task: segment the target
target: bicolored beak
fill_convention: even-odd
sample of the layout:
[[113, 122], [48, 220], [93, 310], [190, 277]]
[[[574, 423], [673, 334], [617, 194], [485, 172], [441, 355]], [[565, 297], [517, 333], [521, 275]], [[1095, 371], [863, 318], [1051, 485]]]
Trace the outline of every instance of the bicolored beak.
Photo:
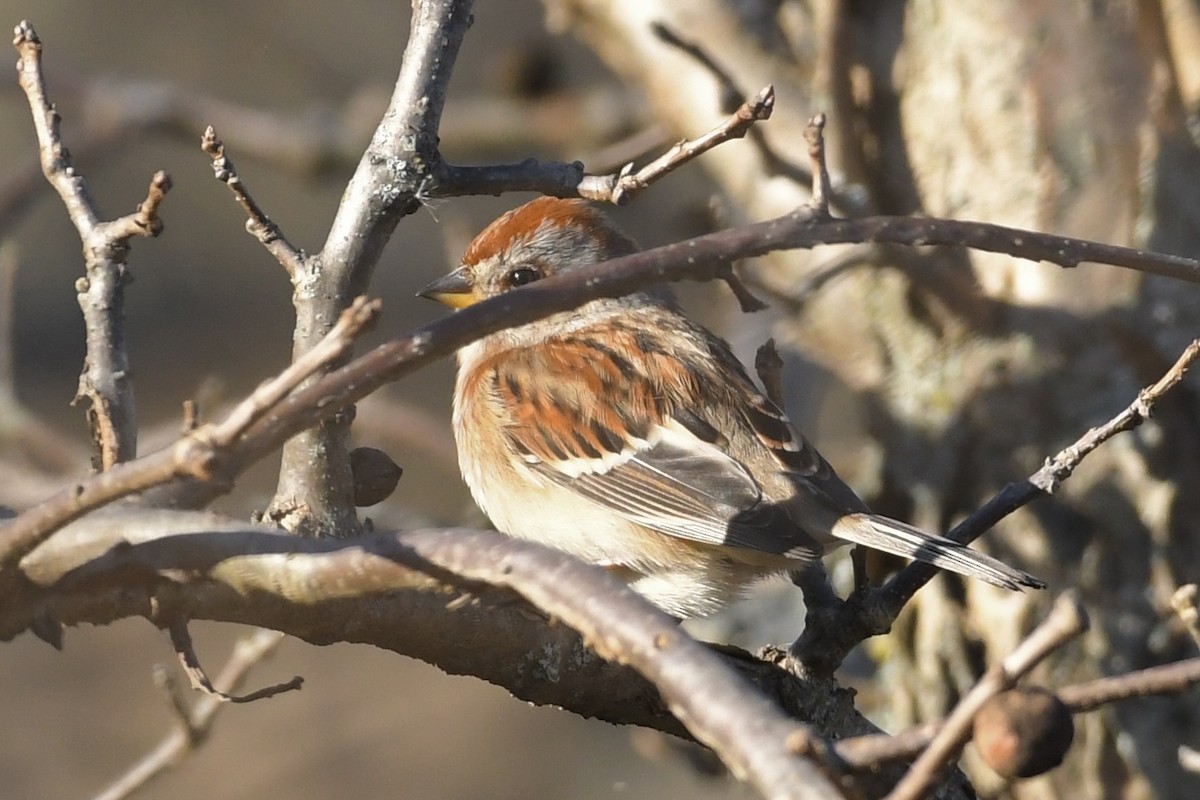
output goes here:
[[434, 300], [452, 308], [458, 309], [467, 307], [476, 303], [483, 299], [474, 283], [470, 271], [465, 267], [460, 267], [450, 273], [434, 281], [418, 292], [418, 296]]

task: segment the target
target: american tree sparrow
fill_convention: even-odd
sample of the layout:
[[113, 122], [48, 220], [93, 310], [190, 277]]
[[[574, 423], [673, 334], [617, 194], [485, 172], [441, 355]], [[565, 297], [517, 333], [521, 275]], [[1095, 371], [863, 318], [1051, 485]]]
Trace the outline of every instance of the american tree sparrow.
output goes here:
[[[753, 382], [725, 342], [681, 314], [666, 291], [653, 290], [615, 299], [604, 299], [475, 341], [459, 351], [453, 420], [461, 469], [476, 501], [501, 532], [543, 543], [610, 569], [653, 603], [677, 617], [703, 616], [721, 609], [761, 577], [799, 569], [839, 544], [854, 543], [925, 562], [1007, 588], [1042, 587], [1042, 582], [997, 560], [904, 523], [873, 514]], [[539, 198], [501, 216], [473, 239], [458, 269], [428, 286], [420, 294], [458, 309], [534, 281], [636, 251], [636, 246], [583, 201]]]

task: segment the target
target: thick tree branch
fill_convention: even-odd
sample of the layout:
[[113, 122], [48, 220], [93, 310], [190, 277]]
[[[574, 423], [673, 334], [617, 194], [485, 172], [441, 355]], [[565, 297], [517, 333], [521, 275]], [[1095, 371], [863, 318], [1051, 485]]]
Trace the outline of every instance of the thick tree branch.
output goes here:
[[[374, 267], [400, 218], [419, 209], [423, 190], [433, 177], [439, 160], [437, 134], [451, 73], [471, 18], [472, 0], [417, 0], [413, 3], [410, 32], [400, 72], [388, 107], [346, 189], [321, 251], [306, 260], [302, 274], [296, 275], [293, 299], [297, 316], [293, 339], [293, 356], [298, 356], [316, 344], [353, 298], [366, 292]], [[344, 535], [357, 527], [349, 453], [349, 428], [352, 412], [327, 417], [317, 427], [301, 432], [284, 446], [278, 486], [268, 514], [275, 522], [303, 535]]]
[[[823, 750], [818, 740], [741, 681], [721, 657], [692, 640], [674, 622], [607, 573], [550, 549], [497, 534], [457, 530], [378, 535], [348, 541], [308, 540], [227, 523], [164, 537], [155, 527], [161, 518], [179, 527], [189, 515], [141, 512], [90, 518], [65, 531], [23, 561], [24, 575], [38, 590], [23, 598], [5, 598], [0, 629], [10, 636], [26, 620], [50, 612], [63, 621], [142, 612], [163, 625], [182, 618], [252, 619], [311, 640], [369, 641], [433, 661], [449, 671], [465, 670], [503, 683], [519, 694], [536, 688], [540, 700], [612, 715], [613, 721], [654, 721], [670, 730], [664, 708], [622, 670], [604, 667], [584, 655], [583, 644], [526, 615], [445, 602], [455, 586], [464, 588], [485, 605], [505, 595], [489, 585], [515, 590], [538, 608], [579, 631], [590, 647], [614, 661], [630, 665], [656, 685], [671, 713], [697, 738], [715, 749], [734, 772], [753, 782], [767, 797], [842, 797], [809, 761]], [[447, 636], [448, 625], [458, 628], [478, 615], [476, 636]], [[620, 698], [601, 692], [601, 681], [614, 681]], [[508, 641], [494, 650], [489, 641], [495, 636]], [[193, 515], [193, 523], [213, 521], [205, 515]]]

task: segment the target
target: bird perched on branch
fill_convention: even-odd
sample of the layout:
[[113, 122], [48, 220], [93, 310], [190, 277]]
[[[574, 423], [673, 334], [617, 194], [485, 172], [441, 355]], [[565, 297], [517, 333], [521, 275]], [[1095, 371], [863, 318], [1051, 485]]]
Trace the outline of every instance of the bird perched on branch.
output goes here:
[[[917, 560], [1011, 589], [1043, 586], [1040, 581], [989, 556], [895, 520], [872, 514], [779, 408], [762, 394], [724, 341], [683, 315], [665, 290], [649, 290], [619, 298], [594, 300], [576, 309], [483, 337], [459, 350], [453, 421], [462, 473], [477, 503], [503, 533], [545, 544], [607, 568], [656, 605], [678, 617], [704, 616], [721, 609], [761, 577], [800, 569], [836, 546], [851, 542]], [[635, 245], [583, 201], [541, 197], [502, 215], [473, 239], [459, 268], [425, 288], [420, 294], [458, 309], [538, 280], [637, 251]]]

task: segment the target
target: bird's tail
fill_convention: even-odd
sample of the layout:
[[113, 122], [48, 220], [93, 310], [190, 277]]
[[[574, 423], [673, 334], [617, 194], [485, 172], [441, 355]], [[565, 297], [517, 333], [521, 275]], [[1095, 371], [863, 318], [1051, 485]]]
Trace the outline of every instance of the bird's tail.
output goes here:
[[833, 528], [832, 533], [836, 538], [903, 557], [917, 560], [970, 577], [976, 578], [1006, 589], [1018, 590], [1022, 587], [1045, 588], [1046, 584], [1032, 575], [947, 538], [928, 534], [913, 526], [885, 517], [864, 513], [855, 513], [841, 517]]

